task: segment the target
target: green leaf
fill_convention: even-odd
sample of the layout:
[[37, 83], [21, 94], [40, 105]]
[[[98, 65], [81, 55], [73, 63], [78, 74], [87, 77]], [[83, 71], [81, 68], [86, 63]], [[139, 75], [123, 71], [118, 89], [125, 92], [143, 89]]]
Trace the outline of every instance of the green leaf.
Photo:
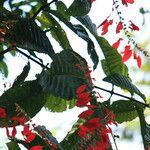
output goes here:
[[70, 7], [68, 9], [68, 13], [73, 16], [83, 16], [87, 14], [87, 12], [88, 14], [91, 8], [91, 4], [90, 0], [74, 0]]
[[[79, 85], [87, 84], [87, 80], [85, 77], [85, 72], [87, 72], [87, 64], [85, 60], [81, 56], [74, 52], [70, 50], [63, 50], [63, 51], [55, 55], [53, 61], [49, 70], [43, 71], [43, 72], [39, 77], [39, 83], [42, 87], [44, 91], [48, 92], [56, 97], [58, 97], [69, 100], [76, 98], [76, 94], [75, 92], [77, 87], [81, 86]], [[79, 69], [76, 65], [77, 64], [81, 64], [85, 70], [83, 71]]]
[[138, 115], [136, 109], [136, 108], [133, 102], [128, 100], [118, 100], [114, 102], [113, 103], [110, 107], [110, 110], [112, 110], [115, 116], [115, 120], [119, 123], [122, 123], [127, 121], [131, 121], [137, 117]]
[[145, 100], [145, 95], [141, 93], [139, 89], [134, 85], [132, 83], [130, 79], [125, 76], [115, 73], [116, 74], [112, 74], [104, 78], [103, 80], [107, 82], [112, 83], [112, 84], [117, 86], [123, 89], [128, 90], [131, 94], [135, 93]]
[[78, 20], [92, 33], [90, 34], [94, 34], [97, 35], [97, 29], [96, 25], [92, 22], [91, 18], [87, 15], [83, 16], [80, 16], [79, 18], [79, 16], [75, 18]]
[[56, 10], [63, 15], [63, 17], [67, 19], [69, 21], [70, 20], [70, 16], [67, 12], [67, 6], [61, 1], [57, 1], [56, 4]]
[[[13, 20], [17, 20], [18, 19], [18, 15], [15, 14], [9, 11], [5, 8], [1, 6], [0, 7], [0, 20], [3, 21]], [[0, 26], [1, 28], [2, 23], [1, 21]]]
[[14, 142], [12, 141], [6, 144], [8, 148], [8, 150], [21, 150], [18, 144], [16, 143], [18, 142]]
[[61, 26], [55, 19], [53, 16], [45, 12], [44, 11], [40, 17], [38, 17], [38, 21], [42, 24], [43, 27], [44, 25], [44, 28], [51, 28], [50, 32], [51, 32], [52, 37], [58, 42], [63, 49], [72, 49], [71, 47], [68, 39], [66, 33]]
[[5, 36], [4, 38], [11, 43], [16, 43], [18, 47], [31, 51], [36, 51], [40, 53], [45, 53], [49, 55], [52, 58], [54, 54], [55, 53], [49, 40], [45, 32], [41, 30], [33, 20], [23, 19], [19, 19], [13, 26]]
[[23, 81], [24, 83], [24, 81], [28, 75], [28, 74], [30, 70], [30, 64], [28, 61], [27, 65], [25, 65], [22, 72], [15, 80], [13, 84], [13, 86], [15, 86], [21, 84]]
[[105, 58], [106, 59], [102, 60], [102, 66], [104, 71], [107, 76], [110, 74], [117, 73], [121, 75], [127, 76], [128, 78], [128, 69], [127, 67], [122, 61], [121, 55], [119, 54], [117, 50], [112, 47], [105, 38], [97, 36], [95, 36], [101, 48]]
[[[16, 116], [15, 108], [15, 103], [16, 103], [31, 117], [35, 116], [41, 109], [44, 106], [47, 99], [47, 94], [42, 92], [42, 89], [40, 85], [39, 86], [36, 80], [32, 81], [27, 81], [19, 85], [13, 87], [9, 89], [3, 94], [1, 95], [0, 100], [0, 107], [5, 108], [7, 113], [8, 118]], [[0, 124], [2, 125], [1, 122]]]
[[67, 21], [61, 14], [56, 11], [52, 10], [49, 11], [49, 12], [58, 18], [75, 33], [81, 38], [87, 42], [87, 47], [88, 53], [90, 56], [94, 64], [94, 70], [97, 66], [99, 61], [99, 58], [96, 52], [95, 47], [93, 42], [90, 38], [87, 32], [83, 26], [78, 24], [77, 25], [73, 25], [72, 23]]
[[66, 110], [66, 109], [70, 109], [74, 107], [76, 103], [76, 101], [74, 100], [66, 101], [66, 100], [59, 97], [56, 97], [52, 95], [51, 94], [47, 100], [46, 105], [45, 103], [45, 108], [48, 108], [50, 111], [55, 112], [62, 112]]
[[0, 64], [0, 71], [3, 75], [4, 74], [5, 77], [9, 76], [8, 75], [8, 68], [7, 64], [3, 61], [1, 61]]

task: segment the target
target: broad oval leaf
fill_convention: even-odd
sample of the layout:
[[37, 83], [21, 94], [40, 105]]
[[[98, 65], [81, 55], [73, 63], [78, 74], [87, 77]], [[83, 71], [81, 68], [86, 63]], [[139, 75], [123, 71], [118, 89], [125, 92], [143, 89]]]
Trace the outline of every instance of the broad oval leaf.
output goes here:
[[[60, 97], [64, 99], [70, 100], [76, 98], [76, 94], [75, 92], [76, 90], [80, 85], [87, 84], [87, 80], [85, 77], [85, 73], [87, 70], [87, 64], [86, 62], [81, 56], [74, 52], [70, 50], [63, 50], [63, 51], [55, 55], [55, 56], [51, 65], [50, 69], [45, 71], [40, 74], [39, 79], [39, 83], [42, 87], [44, 91], [49, 92], [49, 94], [51, 94], [57, 97]], [[81, 64], [85, 70], [83, 71], [79, 69], [76, 65], [77, 64]]]
[[[7, 113], [7, 117], [9, 118], [10, 117], [14, 117], [17, 115], [15, 109], [15, 103], [17, 104], [31, 117], [35, 116], [41, 109], [44, 106], [47, 99], [47, 94], [43, 92], [42, 91], [42, 87], [38, 84], [36, 80], [32, 81], [27, 81], [19, 85], [13, 87], [7, 90], [5, 93], [1, 95], [0, 100], [0, 107], [5, 108]], [[5, 121], [5, 120], [0, 120], [1, 124], [0, 122], [1, 127], [3, 125], [2, 122]], [[7, 120], [7, 118], [6, 118], [6, 122]]]
[[68, 9], [68, 13], [73, 16], [83, 16], [87, 14], [87, 12], [88, 14], [91, 8], [91, 4], [90, 0], [74, 0], [70, 7]]
[[52, 58], [55, 53], [49, 40], [45, 32], [41, 30], [39, 26], [32, 20], [28, 19], [20, 19], [15, 23], [13, 25], [6, 34], [4, 38], [9, 42], [12, 43], [16, 43], [18, 47], [31, 51], [36, 51], [40, 53], [44, 53], [49, 55]]
[[122, 88], [123, 89], [124, 89], [128, 90], [131, 94], [135, 93], [145, 100], [145, 95], [141, 93], [139, 89], [134, 85], [132, 83], [130, 79], [125, 76], [115, 73], [116, 74], [112, 74], [104, 78], [103, 80], [107, 82], [112, 83], [112, 84]]
[[8, 148], [8, 150], [21, 150], [17, 142], [13, 141], [7, 143], [6, 144]]
[[42, 24], [43, 27], [49, 29], [47, 28], [51, 28], [50, 32], [52, 36], [60, 45], [63, 49], [72, 49], [71, 47], [67, 36], [66, 33], [61, 26], [56, 20], [53, 16], [45, 12], [44, 11], [40, 17], [38, 17], [38, 21]]
[[111, 106], [110, 107], [110, 108], [113, 112], [115, 116], [115, 120], [119, 123], [122, 123], [127, 121], [131, 121], [137, 117], [138, 117], [138, 116], [135, 105], [133, 104], [134, 103], [128, 100], [118, 100], [114, 102], [113, 102]]
[[70, 109], [74, 107], [76, 104], [76, 100], [74, 100], [66, 101], [66, 100], [59, 97], [56, 97], [52, 95], [48, 95], [50, 96], [48, 97], [45, 105], [44, 106], [44, 107], [53, 112], [62, 112], [66, 110], [66, 109]]
[[95, 36], [101, 48], [105, 58], [106, 59], [102, 60], [102, 66], [103, 70], [107, 76], [108, 75], [115, 73], [119, 73], [117, 74], [123, 75], [127, 77], [128, 77], [128, 69], [126, 65], [122, 62], [122, 58], [121, 56], [116, 49], [111, 46], [105, 38], [97, 36]]

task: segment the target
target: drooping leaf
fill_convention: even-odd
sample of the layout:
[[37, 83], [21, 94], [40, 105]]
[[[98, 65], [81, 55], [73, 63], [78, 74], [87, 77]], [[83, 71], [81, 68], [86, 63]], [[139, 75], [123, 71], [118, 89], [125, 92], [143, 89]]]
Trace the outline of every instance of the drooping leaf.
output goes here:
[[[55, 55], [55, 56], [51, 65], [50, 69], [43, 72], [42, 73], [39, 77], [39, 84], [42, 86], [43, 90], [48, 92], [56, 97], [60, 97], [64, 99], [70, 100], [76, 98], [76, 94], [75, 92], [77, 88], [78, 87], [84, 84], [87, 84], [87, 80], [85, 77], [85, 73], [87, 70], [87, 64], [85, 60], [81, 56], [74, 52], [70, 50], [63, 50], [63, 51]], [[76, 67], [76, 64], [80, 64], [85, 68], [85, 72]]]
[[66, 110], [66, 109], [70, 109], [74, 107], [76, 105], [76, 101], [75, 100], [67, 101], [66, 100], [59, 97], [56, 97], [52, 95], [51, 94], [47, 100], [46, 105], [45, 103], [45, 108], [49, 108], [47, 109], [53, 112], [62, 112]]
[[83, 16], [77, 17], [75, 18], [80, 21], [88, 30], [89, 28], [89, 31], [93, 34], [97, 35], [97, 29], [96, 25], [92, 22], [91, 18], [87, 15]]
[[28, 74], [30, 70], [30, 64], [28, 61], [27, 65], [25, 65], [22, 72], [15, 80], [13, 84], [13, 86], [19, 85], [20, 83], [24, 82], [24, 81], [28, 75]]
[[87, 16], [77, 17], [76, 17], [80, 22], [86, 26], [96, 39], [98, 43], [101, 48], [104, 55], [105, 59], [104, 59], [101, 61], [103, 70], [106, 75], [108, 75], [114, 73], [118, 73], [123, 75], [128, 76], [128, 70], [126, 65], [122, 62], [122, 58], [121, 56], [116, 49], [111, 46], [105, 38], [101, 37], [98, 36], [97, 33], [96, 29], [95, 24], [93, 24], [89, 16], [85, 15]]
[[69, 28], [81, 38], [87, 42], [87, 47], [88, 53], [90, 56], [94, 64], [94, 69], [96, 68], [99, 61], [98, 55], [97, 55], [93, 41], [92, 41], [87, 32], [83, 26], [78, 24], [77, 25], [73, 25], [72, 23], [67, 21], [61, 14], [56, 11], [52, 10], [49, 11], [49, 12], [58, 18]]
[[101, 48], [105, 58], [106, 59], [102, 60], [102, 66], [105, 73], [107, 75], [115, 73], [117, 73], [121, 75], [128, 76], [128, 71], [127, 67], [123, 62], [122, 64], [122, 60], [121, 56], [116, 49], [111, 46], [106, 39], [102, 37], [96, 36], [96, 38]]
[[58, 42], [63, 49], [72, 49], [71, 47], [65, 31], [63, 29], [53, 16], [45, 12], [44, 11], [40, 17], [38, 17], [38, 19], [42, 25], [43, 26], [46, 28], [51, 28], [50, 32], [51, 32], [52, 37]]
[[21, 48], [23, 48], [30, 51], [36, 51], [40, 53], [44, 53], [49, 55], [52, 58], [55, 53], [49, 40], [44, 31], [43, 32], [34, 21], [29, 19], [19, 19], [15, 24], [14, 22], [13, 28], [12, 26], [4, 37], [8, 42], [12, 43], [16, 43], [17, 46]]
[[[15, 103], [17, 104], [31, 117], [35, 116], [41, 109], [44, 106], [47, 99], [47, 94], [42, 92], [42, 88], [41, 87], [37, 82], [36, 80], [32, 81], [27, 81], [19, 85], [13, 87], [9, 89], [3, 94], [1, 95], [0, 100], [0, 107], [6, 109], [8, 119], [10, 117], [15, 117], [16, 115], [16, 110], [15, 112], [16, 106], [15, 108]], [[2, 121], [0, 124], [1, 125], [2, 125]], [[6, 119], [7, 121], [7, 118]]]
[[119, 123], [122, 123], [127, 121], [131, 121], [137, 117], [138, 115], [136, 109], [136, 108], [133, 102], [128, 100], [118, 100], [114, 102], [113, 102], [111, 106], [110, 107], [110, 108], [113, 112], [115, 116], [115, 120]]
[[12, 141], [6, 144], [8, 148], [8, 150], [21, 150], [18, 144], [17, 143], [17, 142]]
[[83, 16], [87, 14], [90, 10], [91, 8], [91, 4], [90, 0], [74, 0], [70, 7], [68, 9], [68, 13], [73, 16]]
[[69, 21], [70, 20], [70, 16], [67, 11], [68, 8], [67, 7], [62, 1], [57, 1], [56, 4], [56, 10], [63, 15], [63, 17], [67, 19]]
[[2, 75], [3, 73], [6, 78], [8, 75], [8, 68], [7, 64], [3, 61], [0, 61], [0, 72], [2, 72]]
[[134, 85], [132, 83], [130, 79], [125, 76], [115, 73], [116, 74], [112, 74], [104, 78], [103, 80], [107, 82], [112, 83], [112, 84], [117, 86], [123, 89], [128, 90], [131, 94], [135, 93], [145, 100], [145, 95], [141, 93], [139, 89]]

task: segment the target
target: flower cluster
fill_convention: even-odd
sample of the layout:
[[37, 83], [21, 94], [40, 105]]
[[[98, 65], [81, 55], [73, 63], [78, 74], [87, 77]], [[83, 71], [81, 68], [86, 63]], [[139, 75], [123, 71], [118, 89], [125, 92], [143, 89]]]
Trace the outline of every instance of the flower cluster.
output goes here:
[[[23, 127], [22, 136], [23, 134], [26, 143], [30, 143], [31, 142], [35, 139], [37, 134], [30, 129], [30, 125], [25, 123], [27, 122], [27, 121], [26, 117], [20, 117], [18, 116], [10, 118], [7, 115], [6, 110], [4, 108], [0, 108], [0, 119], [7, 119], [9, 118], [9, 122], [12, 122], [12, 127], [5, 126], [6, 130], [6, 134], [8, 138], [16, 138], [17, 130], [15, 125], [18, 124], [18, 125], [22, 125]], [[32, 147], [31, 146], [30, 150], [42, 150], [43, 148], [43, 146], [37, 145]]]
[[[114, 122], [114, 117], [113, 113], [109, 112], [108, 109], [103, 109], [106, 111], [103, 118], [102, 118], [94, 112], [99, 109], [98, 106], [98, 105], [92, 103], [93, 99], [97, 100], [96, 99], [96, 93], [88, 89], [91, 89], [85, 84], [80, 86], [76, 89], [76, 96], [77, 100], [76, 102], [76, 106], [81, 107], [87, 107], [88, 109], [82, 112], [78, 117], [85, 120], [85, 123], [79, 126], [78, 133], [78, 134], [86, 144], [84, 144], [79, 145], [80, 149], [83, 149], [83, 146], [85, 145], [87, 150], [106, 150], [108, 149], [110, 145], [109, 138], [108, 134], [112, 132], [108, 125], [112, 123], [116, 125], [115, 120]], [[89, 83], [93, 86], [92, 82], [90, 79], [90, 75], [91, 71], [89, 70], [88, 69], [85, 73], [85, 77], [87, 80], [88, 78], [90, 82]], [[78, 64], [79, 65], [76, 65], [79, 69], [83, 71], [83, 70], [82, 66]], [[94, 138], [94, 142], [93, 140]]]
[[[113, 44], [111, 45], [116, 49], [118, 49], [120, 45], [121, 42], [124, 44], [126, 42], [128, 43], [124, 46], [124, 49], [122, 53], [121, 51], [122, 57], [122, 62], [125, 62], [131, 58], [132, 55], [135, 60], [136, 60], [137, 64], [138, 67], [140, 68], [142, 64], [142, 60], [140, 55], [138, 53], [137, 55], [137, 50], [138, 50], [144, 54], [146, 56], [148, 56], [148, 52], [147, 51], [142, 49], [135, 41], [131, 36], [132, 31], [138, 31], [141, 29], [130, 20], [128, 22], [128, 26], [125, 21], [126, 20], [122, 17], [122, 13], [119, 9], [119, 5], [118, 0], [114, 0], [114, 4], [113, 5], [114, 7], [112, 12], [114, 12], [115, 9], [119, 17], [119, 21], [113, 21], [115, 20], [111, 18], [111, 15], [110, 15], [97, 27], [102, 29], [101, 35], [105, 35], [110, 29], [109, 29], [111, 25], [116, 24], [116, 29], [115, 33], [118, 34], [119, 34], [119, 39]], [[123, 5], [128, 6], [128, 4], [133, 4], [134, 2], [134, 0], [123, 0], [121, 1]], [[123, 41], [123, 38], [121, 38], [119, 32], [120, 34], [122, 30], [125, 35], [126, 35], [127, 39], [127, 42], [124, 38], [124, 43], [122, 41]]]

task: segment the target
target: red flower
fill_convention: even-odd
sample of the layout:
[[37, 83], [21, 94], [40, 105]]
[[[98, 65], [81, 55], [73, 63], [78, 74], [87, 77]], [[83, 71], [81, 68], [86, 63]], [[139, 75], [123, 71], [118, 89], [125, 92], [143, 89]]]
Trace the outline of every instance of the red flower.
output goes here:
[[139, 54], [138, 56], [137, 54], [134, 50], [133, 56], [135, 60], [136, 59], [138, 67], [141, 68], [142, 62], [142, 60]]
[[142, 64], [142, 60], [139, 54], [137, 58], [136, 61], [137, 59], [137, 64], [140, 69]]
[[125, 48], [124, 52], [121, 52], [124, 54], [122, 58], [122, 62], [126, 62], [131, 56], [132, 54], [132, 50], [131, 50], [129, 45], [125, 46]]
[[29, 149], [30, 150], [43, 150], [43, 146], [34, 146]]
[[103, 23], [99, 25], [98, 28], [102, 26], [102, 31], [101, 35], [103, 35], [107, 33], [108, 31], [109, 26], [112, 25], [113, 21], [114, 20], [107, 20], [107, 19], [103, 22], [101, 22]]
[[1, 108], [0, 109], [0, 118], [6, 118], [6, 114], [5, 109]]
[[139, 27], [135, 25], [132, 21], [130, 21], [131, 25], [130, 23], [130, 29], [136, 31], [134, 30], [139, 31]]
[[10, 120], [13, 120], [17, 122], [21, 125], [22, 125], [26, 124], [24, 123], [27, 122], [27, 121], [25, 117], [14, 117]]
[[26, 138], [26, 142], [30, 142], [34, 140], [36, 136], [37, 135], [30, 130], [28, 125], [25, 125], [24, 127], [24, 131], [23, 129], [22, 133]]
[[134, 2], [134, 0], [122, 0], [122, 4], [128, 6], [128, 3], [133, 4]]
[[119, 22], [116, 28], [116, 33], [120, 33], [120, 32], [123, 28], [122, 22]]
[[89, 130], [92, 134], [94, 130], [100, 127], [100, 119], [98, 118], [93, 118], [91, 119], [87, 122], [86, 123], [84, 126], [89, 129]]
[[87, 85], [83, 85], [79, 86], [76, 90], [77, 95], [78, 94], [81, 93], [85, 91], [87, 87]]
[[118, 42], [115, 42], [112, 46], [113, 48], [118, 49], [119, 45], [120, 45], [120, 41], [124, 39], [120, 38], [116, 41]]
[[86, 118], [90, 116], [94, 113], [94, 111], [90, 109], [91, 110], [87, 110], [81, 113], [78, 117], [81, 118]]
[[83, 125], [79, 127], [79, 132], [78, 133], [80, 137], [86, 137], [86, 135], [89, 131], [89, 129], [85, 126]]

